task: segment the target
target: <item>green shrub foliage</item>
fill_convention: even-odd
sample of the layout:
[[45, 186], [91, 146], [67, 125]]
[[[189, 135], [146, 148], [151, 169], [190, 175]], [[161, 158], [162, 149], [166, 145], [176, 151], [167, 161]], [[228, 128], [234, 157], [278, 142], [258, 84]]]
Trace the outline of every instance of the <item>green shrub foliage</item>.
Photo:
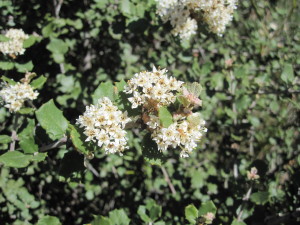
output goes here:
[[[300, 59], [299, 4], [296, 0], [248, 1], [239, 1], [231, 22], [227, 24], [222, 37], [210, 32], [213, 28], [213, 20], [203, 21], [208, 15], [190, 11], [189, 18], [198, 23], [196, 34], [187, 39], [174, 35], [173, 26], [169, 20], [164, 21], [157, 13], [157, 1], [127, 0], [87, 0], [19, 1], [1, 0], [0, 5], [0, 49], [6, 52], [0, 54], [1, 95], [0, 122], [0, 224], [94, 224], [120, 225], [135, 224], [230, 224], [234, 225], [253, 224], [298, 224], [300, 199], [300, 127], [300, 88], [299, 71]], [[98, 104], [98, 100], [106, 97], [132, 120], [126, 124], [126, 141], [128, 148], [122, 148], [121, 154], [106, 154], [97, 142], [87, 141], [86, 131], [77, 120], [86, 110], [86, 106]], [[126, 87], [128, 81], [141, 71], [152, 71], [153, 65], [159, 70], [167, 69], [169, 75], [185, 83], [181, 92], [170, 92], [175, 96], [171, 104], [164, 105], [152, 100], [147, 106], [132, 107]], [[193, 151], [184, 149], [186, 158], [180, 157], [181, 146], [168, 146], [166, 151], [158, 151], [157, 142], [152, 140], [154, 130], [146, 125], [150, 114], [156, 116], [160, 129], [167, 129], [172, 126], [179, 114], [191, 124], [198, 124], [203, 120], [207, 129]], [[14, 38], [7, 33], [11, 28], [25, 31], [12, 31]], [[11, 100], [18, 97], [18, 101]]]

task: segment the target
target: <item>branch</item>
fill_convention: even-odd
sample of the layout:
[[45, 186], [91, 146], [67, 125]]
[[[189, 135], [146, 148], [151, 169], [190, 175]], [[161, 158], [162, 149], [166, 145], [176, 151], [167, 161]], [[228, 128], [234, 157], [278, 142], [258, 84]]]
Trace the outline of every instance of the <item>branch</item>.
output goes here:
[[239, 213], [237, 219], [238, 221], [242, 221], [241, 219], [243, 214], [244, 208], [246, 204], [247, 201], [249, 201], [252, 191], [253, 184], [252, 183], [246, 194], [243, 198], [243, 201], [240, 212]]
[[59, 18], [59, 14], [61, 9], [62, 3], [63, 5], [63, 0], [58, 0], [58, 2], [55, 0], [53, 0], [54, 8], [55, 17], [58, 18]]
[[162, 165], [161, 168], [161, 169], [163, 173], [165, 179], [168, 184], [169, 187], [173, 195], [174, 194], [175, 196], [176, 192], [176, 191], [172, 183], [166, 170]]
[[85, 157], [84, 160], [84, 164], [86, 168], [92, 172], [95, 176], [99, 178], [100, 176], [100, 175], [96, 169], [90, 164], [89, 160]]
[[57, 148], [66, 143], [67, 142], [67, 138], [66, 136], [57, 141], [48, 145], [44, 146], [42, 146], [39, 150], [39, 152], [44, 152], [52, 149]]
[[17, 130], [19, 114], [15, 114], [14, 117], [13, 128], [11, 136], [12, 141], [10, 145], [10, 149], [8, 150], [13, 151], [15, 150], [15, 144], [17, 139], [18, 141]]

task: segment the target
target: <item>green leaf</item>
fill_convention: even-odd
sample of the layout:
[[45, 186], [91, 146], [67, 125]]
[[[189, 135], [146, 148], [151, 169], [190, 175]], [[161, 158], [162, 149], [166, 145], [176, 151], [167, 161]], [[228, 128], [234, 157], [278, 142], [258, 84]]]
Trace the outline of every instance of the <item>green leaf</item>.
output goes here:
[[122, 80], [118, 82], [115, 82], [115, 87], [116, 85], [117, 89], [116, 91], [118, 92], [122, 92], [127, 84], [124, 80]]
[[102, 216], [97, 216], [91, 223], [91, 225], [113, 225], [110, 220], [109, 218]]
[[9, 38], [4, 35], [1, 35], [0, 33], [0, 42], [6, 42], [10, 40]]
[[146, 207], [144, 206], [139, 206], [138, 211], [139, 212], [137, 212], [140, 217], [143, 221], [147, 223], [152, 222], [152, 221], [148, 215], [147, 215], [146, 211]]
[[192, 82], [194, 83], [189, 83], [185, 85], [187, 90], [188, 90], [189, 93], [193, 94], [193, 96], [198, 97], [200, 96], [202, 90], [202, 86], [198, 83], [196, 82]]
[[144, 136], [144, 137], [141, 144], [142, 152], [144, 159], [153, 165], [157, 165], [161, 166], [162, 164], [166, 162], [166, 158], [163, 154], [163, 153], [159, 151], [156, 143], [151, 139], [151, 135], [149, 134], [148, 134]]
[[18, 83], [13, 80], [4, 76], [1, 76], [1, 80], [4, 80], [2, 81], [9, 83], [7, 84], [14, 85]]
[[32, 161], [35, 162], [40, 162], [44, 161], [47, 156], [47, 153], [42, 153], [38, 152], [40, 153], [35, 153], [32, 158]]
[[0, 156], [0, 163], [2, 163], [6, 166], [8, 167], [21, 168], [25, 167], [29, 165], [31, 158], [32, 160], [32, 155], [26, 155], [18, 151], [10, 151]]
[[54, 103], [53, 100], [51, 100], [41, 106], [36, 112], [36, 115], [37, 119], [42, 127], [53, 141], [63, 137], [68, 127], [68, 122], [64, 116], [63, 115], [62, 111], [59, 110]]
[[158, 112], [159, 116], [160, 122], [163, 126], [164, 127], [168, 127], [173, 123], [173, 119], [172, 115], [166, 107], [160, 107], [159, 110], [159, 114]]
[[35, 111], [34, 110], [33, 108], [25, 107], [26, 108], [21, 108], [18, 112], [19, 114], [23, 114], [24, 115], [29, 114]]
[[68, 46], [63, 40], [55, 38], [50, 38], [50, 42], [46, 47], [50, 52], [54, 53], [58, 53], [63, 54], [67, 53], [68, 49]]
[[6, 135], [0, 135], [0, 143], [3, 144], [7, 144], [11, 142], [12, 141], [10, 136]]
[[0, 69], [5, 70], [10, 70], [14, 68], [14, 64], [15, 63], [11, 62], [0, 61]]
[[[83, 130], [81, 130], [76, 126], [74, 126], [70, 124], [69, 126], [70, 132], [70, 137], [74, 146], [76, 149], [78, 151], [83, 154], [88, 155], [91, 151], [95, 151], [94, 150], [89, 144], [90, 143], [85, 142], [85, 140], [87, 137], [83, 134]], [[98, 145], [93, 145], [96, 146]]]
[[247, 225], [247, 224], [241, 221], [239, 221], [236, 219], [234, 219], [231, 224], [232, 225]]
[[99, 99], [104, 97], [108, 97], [109, 99], [113, 101], [115, 98], [115, 92], [114, 87], [112, 83], [113, 82], [108, 81], [104, 83], [101, 83], [97, 88], [92, 96], [93, 102], [93, 104], [97, 104], [98, 100]]
[[114, 210], [110, 212], [109, 213], [109, 217], [111, 221], [111, 224], [118, 225], [128, 225], [130, 222], [130, 220], [123, 209], [117, 209], [119, 210]]
[[[156, 204], [157, 203], [153, 200], [151, 198], [148, 202], [147, 206], [146, 206], [148, 209], [150, 213], [150, 217], [152, 220], [153, 221], [157, 220], [161, 215], [162, 211], [162, 207]], [[149, 205], [149, 201], [150, 203], [152, 205]]]
[[55, 62], [58, 63], [63, 63], [65, 60], [64, 54], [58, 53], [53, 53], [52, 55]]
[[43, 76], [38, 77], [38, 78], [33, 80], [30, 84], [33, 89], [38, 89], [42, 88], [45, 83], [47, 80], [47, 78], [42, 75]]
[[191, 204], [185, 207], [185, 215], [186, 221], [187, 219], [190, 223], [195, 224], [198, 217], [198, 211], [196, 207], [192, 204]]
[[258, 191], [260, 192], [253, 193], [250, 198], [250, 200], [254, 203], [259, 205], [263, 205], [269, 201], [269, 193], [268, 191], [264, 192]]
[[31, 35], [30, 35], [28, 39], [27, 37], [26, 41], [25, 39], [23, 43], [23, 48], [28, 48], [33, 45], [36, 41], [36, 37]]
[[22, 130], [18, 135], [20, 141], [19, 142], [20, 146], [24, 152], [25, 153], [33, 153], [38, 151], [38, 145], [35, 144], [35, 138], [34, 140], [35, 132], [35, 123], [33, 119], [29, 120], [28, 119], [28, 123], [27, 127]]
[[121, 5], [121, 10], [123, 14], [130, 14], [131, 13], [130, 6], [130, 1], [128, 0], [122, 0], [121, 3], [120, 7]]
[[214, 213], [212, 214], [216, 214], [217, 209], [213, 202], [212, 201], [209, 201], [202, 203], [200, 208], [199, 211], [199, 216], [202, 216], [208, 213], [209, 212]]
[[43, 216], [43, 217], [39, 219], [36, 225], [61, 225], [61, 224], [58, 218], [53, 216]]
[[23, 64], [15, 63], [15, 66], [18, 72], [24, 73], [29, 71], [33, 71], [32, 70], [34, 66], [32, 62], [33, 61], [29, 61], [29, 62]]
[[284, 82], [289, 83], [289, 82], [291, 83], [293, 82], [295, 78], [292, 64], [290, 64], [286, 63], [284, 66], [283, 71], [281, 75], [281, 78]]

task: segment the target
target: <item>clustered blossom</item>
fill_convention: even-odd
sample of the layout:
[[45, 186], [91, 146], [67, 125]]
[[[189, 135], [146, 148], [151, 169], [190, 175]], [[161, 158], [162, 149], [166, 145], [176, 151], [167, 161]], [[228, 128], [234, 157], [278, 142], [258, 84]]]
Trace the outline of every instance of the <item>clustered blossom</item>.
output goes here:
[[258, 173], [258, 171], [256, 167], [252, 167], [250, 171], [247, 171], [247, 178], [250, 180], [255, 180], [259, 179], [260, 176], [256, 173]]
[[[159, 151], [165, 151], [170, 148], [180, 148], [181, 150], [180, 157], [188, 157], [191, 152], [197, 147], [197, 142], [199, 142], [203, 135], [208, 130], [204, 127], [205, 121], [201, 117], [199, 113], [192, 113], [192, 107], [199, 104], [200, 99], [196, 102], [194, 98], [191, 99], [191, 93], [184, 93], [188, 90], [183, 86], [183, 82], [179, 81], [172, 77], [168, 77], [166, 74], [167, 70], [165, 69], [160, 70], [154, 67], [152, 72], [143, 72], [136, 74], [132, 79], [127, 82], [124, 92], [133, 96], [128, 98], [131, 103], [133, 108], [142, 107], [142, 120], [147, 125], [148, 129], [151, 133], [151, 137], [157, 144]], [[173, 104], [179, 95], [191, 104], [187, 104], [188, 108], [184, 107], [172, 114], [173, 123], [167, 127], [162, 126], [158, 113], [160, 107], [167, 107]]]
[[209, 212], [204, 215], [203, 216], [204, 220], [205, 218], [205, 223], [208, 224], [212, 224], [212, 220], [213, 221], [215, 217], [214, 213], [210, 212]]
[[0, 52], [4, 53], [2, 54], [7, 54], [14, 58], [18, 55], [20, 55], [24, 54], [25, 50], [23, 47], [23, 44], [24, 40], [28, 39], [30, 37], [21, 29], [10, 29], [6, 32], [5, 37], [9, 38], [9, 40], [5, 42], [0, 42]]
[[205, 121], [201, 118], [199, 113], [192, 113], [189, 115], [174, 115], [173, 118], [176, 121], [170, 125], [170, 126], [166, 128], [161, 126], [159, 122], [159, 118], [157, 116], [151, 115], [148, 122], [146, 123], [152, 131], [151, 137], [157, 144], [159, 151], [165, 151], [169, 148], [174, 148], [180, 147], [181, 151], [180, 156], [186, 158], [184, 157], [188, 157], [191, 152], [197, 147], [197, 142], [199, 142], [204, 134], [208, 130], [204, 127]]
[[237, 0], [156, 0], [157, 4], [157, 12], [160, 16], [164, 22], [170, 21], [170, 22], [173, 27], [172, 33], [176, 36], [179, 36], [181, 40], [188, 40], [192, 35], [196, 34], [197, 28], [198, 30], [197, 22], [194, 15], [200, 13], [203, 22], [207, 23], [208, 27], [210, 31], [219, 35], [220, 37], [225, 32], [226, 26], [233, 18], [233, 13], [236, 8]]
[[127, 99], [132, 103], [132, 108], [137, 108], [138, 106], [142, 106], [146, 108], [165, 106], [175, 102], [176, 98], [176, 93], [180, 91], [182, 86], [183, 82], [177, 80], [173, 77], [168, 78], [166, 74], [167, 70], [165, 69], [160, 70], [154, 67], [152, 72], [145, 71], [135, 74], [133, 78], [128, 81], [124, 92], [128, 94], [132, 94], [134, 96]]
[[6, 104], [4, 106], [10, 110], [10, 112], [16, 112], [20, 110], [24, 104], [25, 100], [32, 100], [36, 99], [39, 93], [36, 91], [34, 91], [32, 87], [27, 83], [19, 83], [19, 82], [13, 85], [7, 85], [0, 91], [0, 95]]
[[90, 141], [97, 142], [98, 146], [103, 148], [107, 154], [110, 153], [121, 153], [127, 148], [127, 144], [126, 131], [124, 130], [125, 126], [130, 120], [127, 116], [127, 112], [123, 113], [115, 106], [113, 104], [109, 98], [105, 97], [98, 100], [98, 105], [91, 105], [86, 107], [86, 110], [83, 115], [78, 118], [76, 123], [81, 127], [84, 127], [84, 133], [87, 137], [86, 141]]

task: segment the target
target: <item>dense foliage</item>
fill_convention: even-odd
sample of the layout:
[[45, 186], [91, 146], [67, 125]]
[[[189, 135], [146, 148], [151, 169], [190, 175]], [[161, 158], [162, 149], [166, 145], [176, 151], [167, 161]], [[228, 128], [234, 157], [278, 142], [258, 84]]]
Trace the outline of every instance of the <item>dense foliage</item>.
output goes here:
[[[1, 34], [10, 28], [22, 29], [31, 36], [24, 42], [25, 54], [16, 57], [0, 54], [0, 70], [3, 83], [13, 84], [21, 80], [26, 72], [32, 72], [28, 81], [33, 89], [39, 92], [37, 98], [16, 114], [4, 107], [0, 107], [0, 191], [0, 224], [158, 224], [210, 224], [209, 212], [214, 214], [213, 224], [298, 224], [300, 216], [300, 89], [299, 68], [300, 34], [299, 29], [300, 15], [299, 4], [296, 0], [240, 1], [232, 22], [221, 37], [209, 32], [206, 25], [199, 22], [197, 34], [189, 40], [181, 40], [171, 34], [171, 23], [163, 23], [156, 13], [156, 1], [120, 0], [85, 0], [81, 1], [61, 0], [45, 1], [29, 0], [25, 1], [3, 0], [0, 4], [1, 13], [0, 24]], [[123, 156], [107, 154], [95, 146], [85, 143], [81, 131], [75, 124], [77, 118], [85, 112], [85, 106], [96, 103], [98, 98], [110, 95], [122, 102], [115, 87], [121, 88], [125, 80], [131, 79], [135, 73], [145, 70], [151, 70], [153, 66], [167, 68], [170, 74], [180, 80], [200, 83], [203, 89], [200, 96], [202, 107], [198, 110], [206, 121], [207, 132], [196, 150], [187, 158], [180, 158], [179, 151], [169, 150], [164, 154], [157, 151], [157, 147], [148, 141], [149, 136], [137, 129], [128, 131], [129, 149], [124, 151]], [[0, 41], [6, 42], [5, 37], [1, 35]]]

